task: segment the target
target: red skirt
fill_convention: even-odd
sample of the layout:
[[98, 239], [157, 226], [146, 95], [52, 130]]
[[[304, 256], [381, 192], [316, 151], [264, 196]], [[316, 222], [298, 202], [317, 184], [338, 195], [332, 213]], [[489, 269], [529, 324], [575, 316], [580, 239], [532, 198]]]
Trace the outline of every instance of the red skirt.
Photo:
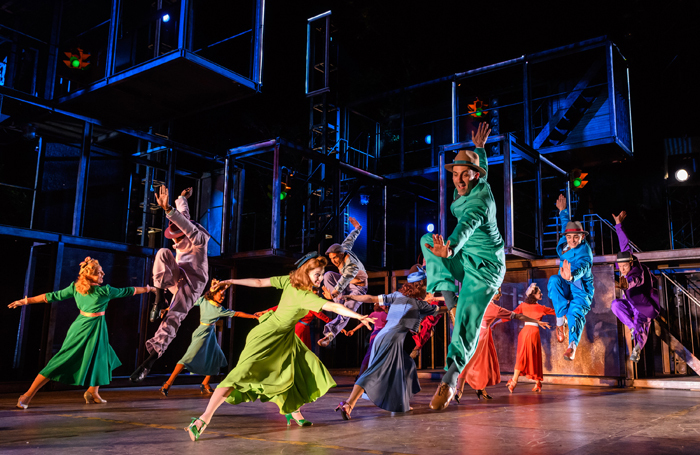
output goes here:
[[306, 346], [311, 350], [311, 343], [310, 330], [309, 326], [301, 322], [297, 322], [295, 326], [295, 333]]
[[518, 338], [518, 347], [515, 368], [529, 379], [543, 381], [542, 355], [540, 334], [539, 327], [531, 326], [526, 326], [520, 332]]
[[500, 368], [497, 353], [493, 339], [490, 326], [488, 329], [482, 329], [475, 354], [459, 376], [465, 378], [467, 384], [474, 390], [482, 390], [487, 387], [501, 383]]

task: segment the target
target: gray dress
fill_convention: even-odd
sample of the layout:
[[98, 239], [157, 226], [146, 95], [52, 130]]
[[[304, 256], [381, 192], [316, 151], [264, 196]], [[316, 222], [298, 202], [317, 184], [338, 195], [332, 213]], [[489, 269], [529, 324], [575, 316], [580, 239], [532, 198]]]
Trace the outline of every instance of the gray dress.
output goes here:
[[389, 306], [386, 325], [379, 333], [374, 340], [368, 368], [358, 379], [356, 383], [364, 389], [367, 397], [380, 408], [393, 412], [407, 412], [410, 408], [410, 398], [421, 390], [418, 380], [415, 363], [404, 350], [404, 340], [409, 331], [418, 332], [421, 318], [436, 314], [438, 307], [417, 299], [409, 298], [398, 292], [390, 294], [379, 296], [380, 305]]

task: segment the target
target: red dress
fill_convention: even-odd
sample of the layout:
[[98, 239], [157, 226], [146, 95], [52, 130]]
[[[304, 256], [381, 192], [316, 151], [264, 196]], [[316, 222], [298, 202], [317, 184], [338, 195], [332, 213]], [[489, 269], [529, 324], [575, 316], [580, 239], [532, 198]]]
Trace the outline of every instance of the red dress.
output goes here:
[[[518, 338], [518, 347], [515, 368], [528, 378], [534, 380], [543, 381], [542, 353], [539, 326], [530, 325], [526, 324], [520, 332]], [[544, 315], [555, 315], [555, 310], [551, 308], [538, 304], [521, 303], [513, 312], [518, 313], [540, 321]]]
[[499, 363], [495, 346], [492, 335], [491, 325], [498, 319], [505, 319], [510, 320], [512, 317], [512, 312], [497, 305], [491, 302], [487, 307], [482, 321], [477, 348], [473, 356], [460, 375], [474, 390], [482, 390], [488, 386], [492, 386], [498, 384], [501, 380]]
[[[311, 342], [310, 331], [308, 324], [312, 321], [314, 317], [321, 319], [324, 323], [328, 323], [332, 320], [324, 314], [312, 311], [309, 311], [306, 316], [299, 320], [295, 326], [295, 332], [302, 342], [311, 350], [312, 348]], [[267, 311], [275, 311], [278, 306], [274, 306]]]

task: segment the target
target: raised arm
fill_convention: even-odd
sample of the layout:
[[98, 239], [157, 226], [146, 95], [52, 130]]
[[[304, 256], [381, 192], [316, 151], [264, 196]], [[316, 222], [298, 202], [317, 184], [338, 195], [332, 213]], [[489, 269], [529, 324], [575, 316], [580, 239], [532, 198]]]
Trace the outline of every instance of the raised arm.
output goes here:
[[219, 282], [231, 285], [238, 285], [248, 287], [262, 288], [267, 287], [272, 287], [270, 280], [270, 278], [251, 278], [247, 279], [232, 279]]
[[622, 221], [627, 217], [626, 211], [622, 211], [618, 216], [613, 215], [616, 224], [615, 226], [621, 251], [626, 251], [632, 253], [632, 249], [629, 243], [629, 240], [623, 227]]
[[562, 194], [560, 194], [555, 204], [559, 212], [559, 216], [562, 232], [564, 235], [566, 228], [566, 224], [570, 221], [570, 217], [569, 212], [567, 208], [567, 202], [566, 197]]
[[353, 231], [351, 231], [342, 243], [342, 246], [347, 250], [352, 250], [354, 243], [361, 233], [362, 227], [359, 222], [357, 222], [355, 218], [349, 216], [348, 220], [353, 226]]
[[379, 303], [379, 299], [378, 296], [366, 295], [348, 295], [344, 297], [347, 300], [351, 300], [360, 302], [365, 303]]

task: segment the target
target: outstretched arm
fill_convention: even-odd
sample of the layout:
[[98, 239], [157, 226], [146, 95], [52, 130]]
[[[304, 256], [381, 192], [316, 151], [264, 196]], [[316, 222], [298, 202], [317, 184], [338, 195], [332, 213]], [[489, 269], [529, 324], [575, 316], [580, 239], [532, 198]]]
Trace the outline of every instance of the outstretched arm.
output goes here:
[[270, 282], [270, 278], [251, 278], [247, 279], [232, 279], [219, 282], [231, 285], [237, 285], [249, 287], [263, 288], [264, 287], [272, 287]]
[[255, 314], [250, 314], [243, 312], [239, 311], [235, 311], [234, 317], [244, 318], [251, 319], [257, 319], [260, 317]]
[[351, 300], [360, 302], [365, 303], [379, 303], [379, 299], [378, 296], [366, 295], [348, 295], [344, 297], [347, 300]]
[[542, 328], [550, 329], [551, 328], [549, 324], [549, 323], [525, 316], [524, 314], [519, 313], [515, 313], [513, 316], [514, 319], [517, 319], [526, 322], [536, 323], [537, 324]]
[[28, 297], [22, 298], [24, 299], [17, 300], [8, 305], [8, 308], [17, 308], [24, 305], [40, 303], [47, 303], [46, 294], [42, 294], [37, 296], [28, 298]]
[[366, 327], [372, 331], [372, 327], [369, 323], [374, 324], [376, 318], [371, 318], [367, 316], [361, 315], [343, 305], [333, 302], [327, 302], [323, 305], [322, 309], [326, 311], [330, 311], [335, 313], [339, 315], [357, 319]]

